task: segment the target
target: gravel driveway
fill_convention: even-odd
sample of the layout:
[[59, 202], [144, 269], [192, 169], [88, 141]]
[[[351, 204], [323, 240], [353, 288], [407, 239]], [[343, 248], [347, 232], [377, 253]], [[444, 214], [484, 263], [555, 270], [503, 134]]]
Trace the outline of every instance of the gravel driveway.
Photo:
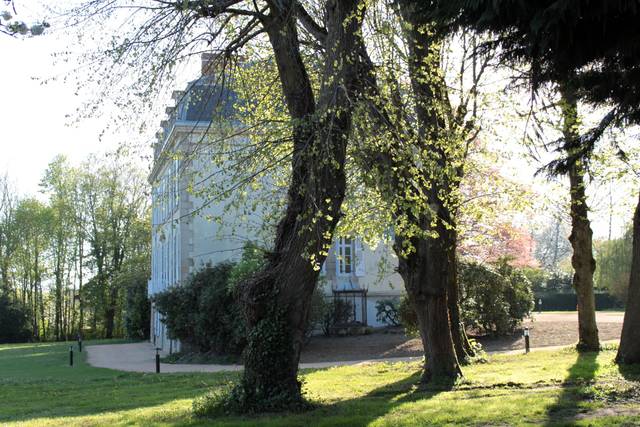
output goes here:
[[[305, 348], [301, 357], [301, 368], [324, 368], [334, 366], [347, 365], [379, 360], [400, 361], [415, 360], [422, 357], [423, 351], [420, 339], [405, 336], [401, 328], [391, 328], [384, 330], [377, 330], [371, 335], [340, 337], [314, 336]], [[155, 372], [155, 351], [151, 343], [142, 343], [87, 346], [88, 362], [93, 366], [135, 372]], [[534, 315], [523, 323], [523, 327], [529, 327], [531, 335], [531, 345], [533, 349], [547, 347], [567, 346], [577, 342], [577, 312], [550, 312]], [[520, 331], [512, 336], [502, 337], [476, 337], [487, 352], [521, 352], [524, 347], [524, 340]], [[601, 342], [619, 340], [623, 318], [623, 312], [598, 312], [597, 320]], [[186, 364], [167, 364], [161, 363], [161, 372], [213, 372], [242, 370], [242, 365]]]

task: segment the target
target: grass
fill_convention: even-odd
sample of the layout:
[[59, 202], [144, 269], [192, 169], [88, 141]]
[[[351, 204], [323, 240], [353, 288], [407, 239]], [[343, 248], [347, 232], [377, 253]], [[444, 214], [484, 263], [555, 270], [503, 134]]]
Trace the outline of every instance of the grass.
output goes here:
[[49, 425], [184, 425], [261, 426], [391, 426], [434, 425], [634, 425], [640, 423], [640, 367], [621, 368], [614, 364], [615, 349], [609, 348], [599, 354], [589, 353], [579, 354], [571, 350], [534, 352], [528, 355], [491, 357], [488, 363], [465, 367], [465, 377], [450, 390], [434, 388], [421, 389], [415, 386], [419, 373], [419, 363], [379, 363], [302, 372], [308, 397], [319, 404], [316, 410], [301, 414], [274, 415], [251, 418], [234, 417], [212, 420], [197, 420], [190, 417], [192, 400], [212, 388], [222, 386], [237, 378], [237, 373], [193, 374], [136, 374], [89, 367], [81, 355], [73, 368], [68, 366], [68, 344], [0, 345], [0, 424]]

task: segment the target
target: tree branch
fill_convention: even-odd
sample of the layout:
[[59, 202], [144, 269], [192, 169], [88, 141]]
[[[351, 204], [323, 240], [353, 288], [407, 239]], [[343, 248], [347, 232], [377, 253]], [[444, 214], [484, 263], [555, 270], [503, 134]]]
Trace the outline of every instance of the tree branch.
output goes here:
[[327, 30], [316, 22], [313, 18], [299, 2], [300, 1], [296, 2], [297, 13], [297, 17], [299, 21], [307, 32], [317, 39], [320, 45], [324, 45], [327, 35]]

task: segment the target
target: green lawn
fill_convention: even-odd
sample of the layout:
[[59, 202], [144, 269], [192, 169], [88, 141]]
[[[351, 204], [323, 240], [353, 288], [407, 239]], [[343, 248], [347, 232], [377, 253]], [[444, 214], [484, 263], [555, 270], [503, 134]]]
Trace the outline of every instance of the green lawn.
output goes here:
[[318, 409], [302, 414], [208, 420], [193, 420], [190, 414], [192, 400], [213, 387], [221, 386], [236, 378], [236, 374], [133, 374], [89, 367], [80, 356], [73, 368], [68, 367], [68, 345], [62, 344], [0, 346], [0, 425], [16, 423], [32, 425], [176, 425], [309, 426], [392, 426], [436, 424], [499, 425], [541, 424], [550, 425], [627, 425], [640, 423], [640, 367], [621, 369], [612, 362], [616, 351], [608, 350], [598, 354], [581, 354], [567, 350], [556, 352], [541, 351], [527, 355], [492, 357], [488, 363], [470, 366], [465, 369], [466, 378], [449, 391], [433, 389], [421, 390], [414, 386], [419, 374], [417, 363], [375, 364], [304, 372], [307, 395], [318, 404]]

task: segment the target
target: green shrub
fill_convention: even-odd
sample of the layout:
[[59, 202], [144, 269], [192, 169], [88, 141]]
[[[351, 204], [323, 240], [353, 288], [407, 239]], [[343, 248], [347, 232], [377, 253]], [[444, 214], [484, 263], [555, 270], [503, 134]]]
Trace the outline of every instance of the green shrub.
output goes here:
[[308, 339], [317, 328], [322, 329], [323, 333], [327, 334], [329, 332], [325, 330], [324, 325], [325, 319], [330, 308], [330, 304], [327, 300], [322, 289], [322, 285], [320, 282], [314, 290], [312, 296], [309, 316], [305, 334]]
[[220, 388], [216, 388], [211, 390], [204, 395], [198, 397], [193, 401], [192, 408], [193, 414], [198, 418], [214, 418], [224, 416], [234, 412], [232, 405], [233, 400], [229, 398], [233, 389], [232, 385], [228, 384]]
[[229, 288], [233, 290], [244, 281], [248, 279], [265, 265], [265, 254], [263, 249], [251, 242], [247, 242], [243, 248], [242, 255], [240, 261], [236, 263], [229, 274], [228, 281]]
[[[249, 415], [281, 412], [285, 411], [295, 413], [314, 409], [314, 405], [306, 399], [304, 388], [302, 390], [302, 399], [298, 396], [293, 396], [287, 391], [272, 393], [258, 398], [250, 396], [251, 392], [241, 381], [236, 384], [228, 383], [219, 388], [213, 389], [204, 395], [193, 400], [192, 409], [194, 416], [201, 419], [214, 419], [231, 415]], [[301, 388], [304, 381], [300, 380]]]
[[376, 321], [387, 324], [393, 326], [400, 326], [399, 303], [397, 299], [386, 299], [384, 300], [380, 300], [376, 302]]
[[194, 332], [200, 339], [199, 347], [201, 351], [212, 351], [218, 354], [230, 354], [237, 355], [241, 354], [246, 344], [246, 332], [242, 308], [236, 300], [233, 290], [229, 286], [229, 278], [237, 266], [231, 263], [221, 263], [211, 269], [211, 273], [200, 292], [198, 308], [195, 314], [195, 327]]
[[553, 272], [548, 279], [545, 289], [549, 292], [573, 292], [572, 277], [573, 277], [571, 273], [559, 272]]
[[346, 299], [338, 298], [334, 298], [329, 304], [328, 314], [332, 322], [333, 326], [346, 324], [351, 323], [353, 316], [354, 310], [354, 306], [352, 302]]
[[198, 347], [196, 343], [197, 339], [193, 333], [195, 329], [195, 318], [194, 313], [197, 306], [197, 297], [200, 295], [195, 290], [194, 282], [200, 281], [207, 272], [205, 269], [192, 276], [186, 284], [182, 286], [174, 286], [169, 288], [162, 292], [158, 293], [154, 296], [156, 307], [159, 312], [163, 317], [163, 321], [166, 325], [169, 338], [181, 340], [184, 346], [196, 349]]
[[[577, 306], [577, 295], [573, 292], [571, 293], [538, 293], [534, 295], [536, 300], [542, 299], [541, 309], [544, 311], [575, 311]], [[596, 310], [624, 309], [624, 305], [622, 302], [612, 295], [605, 293], [595, 292], [595, 304]]]
[[150, 331], [150, 301], [148, 297], [147, 281], [149, 274], [147, 266], [147, 260], [145, 257], [143, 266], [138, 263], [134, 263], [118, 273], [114, 279], [117, 287], [124, 289], [125, 296], [123, 317], [124, 323], [125, 336], [130, 339], [145, 339], [149, 337]]
[[32, 334], [28, 321], [29, 317], [27, 311], [21, 306], [15, 303], [5, 294], [0, 294], [0, 343], [14, 343], [30, 341]]
[[534, 307], [534, 297], [532, 285], [522, 270], [516, 268], [504, 262], [498, 265], [498, 270], [507, 282], [504, 292], [505, 300], [509, 307], [509, 317], [516, 322], [514, 328], [526, 317], [530, 314]]
[[247, 335], [242, 308], [236, 297], [236, 289], [264, 265], [264, 251], [249, 241], [244, 247], [241, 259], [238, 263], [225, 262], [206, 268], [195, 274], [184, 285], [174, 287], [156, 295], [156, 303], [158, 310], [164, 317], [170, 339], [180, 339], [188, 351], [211, 352], [221, 355], [239, 356], [243, 352], [247, 344]]
[[236, 301], [229, 283], [230, 276], [236, 265], [225, 261], [213, 267], [206, 268], [193, 275], [188, 282], [181, 286], [176, 286], [156, 295], [156, 305], [159, 311], [164, 317], [164, 321], [167, 326], [169, 338], [178, 339], [188, 348], [195, 351], [237, 355], [241, 354], [246, 344], [246, 332], [240, 306]]
[[321, 317], [319, 317], [320, 321], [319, 325], [321, 328], [324, 335], [331, 335], [333, 328], [336, 326], [348, 324], [352, 318], [354, 308], [352, 303], [347, 300], [339, 298], [333, 298], [328, 301], [324, 300], [323, 308]]
[[546, 289], [550, 276], [548, 272], [544, 269], [537, 267], [523, 267], [521, 271], [527, 278], [531, 283], [533, 292], [542, 292]]
[[[533, 295], [531, 282], [527, 278], [524, 272], [511, 266], [504, 259], [494, 267], [472, 262], [459, 264], [460, 301], [461, 315], [466, 327], [470, 327], [487, 334], [502, 335], [513, 333], [515, 329], [530, 312], [533, 308]], [[418, 336], [419, 332], [416, 313], [406, 294], [400, 299], [399, 310], [399, 318], [407, 334], [411, 336]]]
[[312, 296], [307, 331], [307, 336], [310, 336], [313, 331], [317, 329], [321, 329], [324, 335], [331, 335], [333, 326], [343, 325], [349, 323], [352, 318], [353, 312], [353, 304], [349, 301], [344, 299], [328, 297], [323, 293], [323, 283], [319, 283], [316, 287]]
[[482, 264], [471, 262], [473, 263], [461, 263], [459, 273], [461, 296], [461, 309], [463, 319], [467, 327], [472, 327], [489, 334], [502, 335], [513, 333], [515, 329], [530, 312], [533, 307], [533, 295], [530, 282], [523, 273], [504, 262], [499, 264], [496, 269]]

